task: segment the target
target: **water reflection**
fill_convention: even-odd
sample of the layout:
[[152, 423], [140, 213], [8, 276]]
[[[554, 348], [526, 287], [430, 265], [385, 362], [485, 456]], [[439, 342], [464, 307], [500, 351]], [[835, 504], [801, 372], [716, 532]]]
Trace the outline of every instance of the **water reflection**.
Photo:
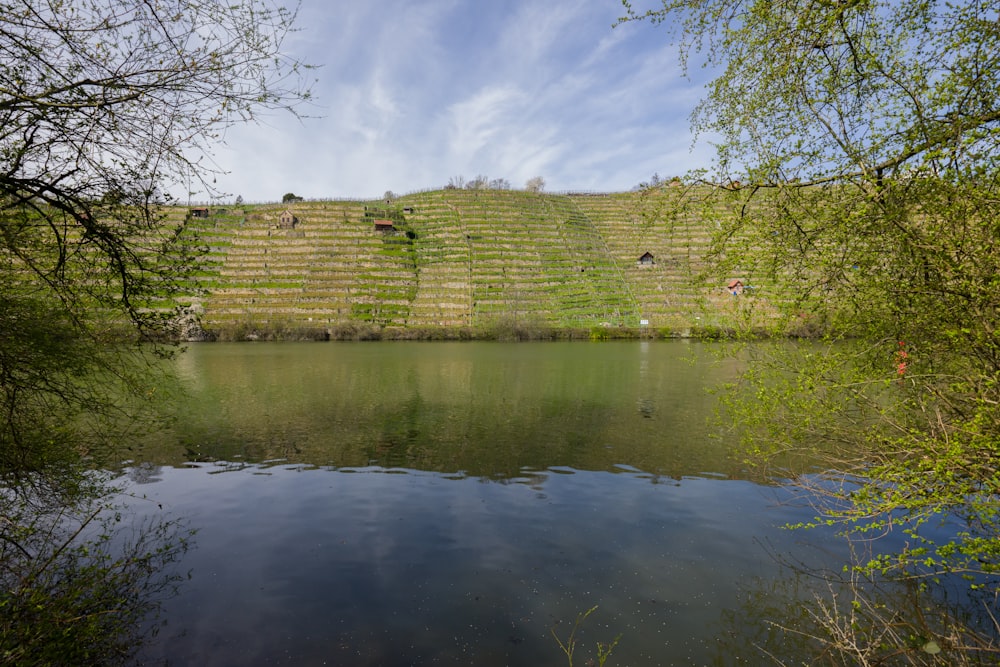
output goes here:
[[150, 436], [129, 474], [144, 496], [188, 519], [199, 529], [199, 548], [183, 564], [193, 575], [183, 597], [170, 602], [160, 642], [146, 656], [175, 664], [548, 665], [566, 661], [549, 631], [598, 604], [582, 630], [576, 664], [585, 664], [596, 643], [623, 635], [610, 664], [651, 665], [734, 664], [731, 645], [718, 640], [729, 629], [721, 612], [741, 604], [740, 582], [782, 576], [779, 567], [759, 545], [761, 536], [782, 547], [793, 539], [777, 527], [810, 517], [809, 510], [786, 505], [782, 489], [747, 482], [738, 457], [708, 427], [714, 401], [706, 390], [733, 375], [733, 361], [721, 363], [701, 345], [644, 342], [591, 344], [456, 344], [196, 345], [179, 363], [190, 394], [170, 428]]
[[182, 368], [191, 395], [171, 431], [155, 434], [147, 441], [144, 458], [176, 466], [190, 460], [281, 460], [318, 465], [404, 467], [441, 472], [460, 470], [486, 477], [516, 476], [522, 468], [567, 465], [580, 469], [611, 470], [618, 463], [669, 476], [717, 473], [736, 478], [743, 476], [738, 457], [731, 457], [726, 442], [711, 438], [708, 427], [713, 401], [707, 390], [733, 375], [733, 361], [721, 363], [700, 345], [646, 342], [593, 344], [461, 344], [215, 345], [193, 346]]
[[346, 468], [215, 463], [162, 471], [162, 481], [143, 491], [199, 525], [199, 549], [184, 562], [193, 575], [183, 597], [171, 602], [166, 614], [171, 620], [148, 657], [202, 665], [270, 664], [407, 665], [556, 665], [563, 659], [549, 629], [572, 622], [578, 613], [598, 604], [598, 609], [581, 630], [579, 664], [585, 664], [596, 643], [623, 635], [612, 664], [651, 665], [731, 664], [733, 656], [719, 648], [726, 621], [722, 611], [740, 606], [742, 582], [777, 576], [777, 566], [754, 541], [763, 533], [788, 546], [776, 525], [800, 516], [796, 508], [780, 506], [781, 491], [744, 482], [688, 478], [677, 480], [637, 471], [597, 472], [569, 468], [525, 469], [506, 479], [373, 467]]

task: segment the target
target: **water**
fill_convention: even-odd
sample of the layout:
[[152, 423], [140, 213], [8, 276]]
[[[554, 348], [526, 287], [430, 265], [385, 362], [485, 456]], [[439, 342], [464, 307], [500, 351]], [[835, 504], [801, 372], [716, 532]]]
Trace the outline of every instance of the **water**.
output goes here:
[[[580, 626], [574, 665], [596, 658], [596, 643], [621, 639], [607, 665], [759, 664], [765, 658], [752, 644], [768, 636], [758, 610], [776, 602], [764, 593], [789, 574], [772, 557], [776, 552], [833, 564], [843, 555], [811, 547], [780, 526], [812, 516], [784, 489], [752, 482], [726, 441], [712, 437], [710, 388], [733, 374], [735, 361], [720, 363], [699, 344], [630, 342], [534, 344], [453, 343], [197, 345], [177, 363], [190, 395], [173, 427], [151, 438], [128, 470], [139, 512], [182, 516], [199, 534], [182, 565], [192, 577], [164, 608], [164, 626], [143, 657], [183, 665], [567, 665], [554, 635], [566, 640], [579, 613], [598, 607]], [[810, 534], [819, 546], [836, 544], [825, 534]]]

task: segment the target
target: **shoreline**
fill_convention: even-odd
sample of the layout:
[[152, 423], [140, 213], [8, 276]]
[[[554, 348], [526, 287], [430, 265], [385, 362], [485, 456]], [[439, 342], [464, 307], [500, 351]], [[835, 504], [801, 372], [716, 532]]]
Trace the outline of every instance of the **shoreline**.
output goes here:
[[[202, 329], [196, 334], [176, 337], [176, 341], [182, 343], [207, 342], [306, 342], [411, 341], [495, 341], [499, 342], [534, 341], [689, 340], [767, 339], [776, 337], [775, 332], [758, 329], [747, 331], [711, 325], [702, 325], [680, 329], [665, 327], [616, 327], [596, 326], [588, 328], [525, 326], [470, 327], [464, 326], [420, 326], [408, 327], [346, 323], [327, 327], [268, 327], [245, 325], [222, 329], [216, 328]], [[793, 338], [814, 337], [785, 333], [781, 337]]]

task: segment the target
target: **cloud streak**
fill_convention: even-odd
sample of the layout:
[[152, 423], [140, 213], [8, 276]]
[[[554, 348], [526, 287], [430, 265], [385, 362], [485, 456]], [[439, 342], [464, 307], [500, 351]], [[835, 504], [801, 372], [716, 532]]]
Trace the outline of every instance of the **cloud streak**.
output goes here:
[[315, 118], [271, 117], [263, 124], [233, 128], [215, 160], [228, 173], [218, 179], [220, 188], [249, 201], [275, 200], [288, 190], [309, 198], [374, 197], [389, 189], [399, 193], [444, 186], [452, 176], [506, 178], [517, 188], [532, 176], [544, 176], [550, 190], [626, 190], [658, 171], [662, 176], [708, 165], [709, 151], [703, 146], [692, 153], [688, 118], [701, 93], [701, 84], [684, 79], [665, 34], [643, 24], [610, 28], [621, 9], [614, 3], [517, 0], [501, 3], [470, 3], [457, 0], [370, 0], [363, 2], [304, 0], [300, 14], [301, 31], [289, 42], [290, 55], [318, 65]]

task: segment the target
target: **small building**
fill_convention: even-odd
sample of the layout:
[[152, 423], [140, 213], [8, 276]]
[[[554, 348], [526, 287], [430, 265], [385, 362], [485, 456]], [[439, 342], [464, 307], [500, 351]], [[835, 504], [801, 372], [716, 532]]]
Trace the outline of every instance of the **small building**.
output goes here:
[[380, 232], [391, 232], [395, 231], [394, 223], [390, 220], [384, 219], [376, 219], [374, 222], [374, 230]]
[[413, 214], [414, 212], [414, 208], [412, 207], [404, 207], [403, 209], [403, 213], [406, 214]]
[[298, 219], [290, 210], [286, 209], [279, 216], [279, 228], [292, 229], [298, 223]]
[[641, 255], [637, 261], [639, 265], [651, 265], [655, 264], [654, 257], [651, 253], [647, 251], [642, 256]]
[[209, 208], [203, 207], [197, 208], [191, 208], [189, 213], [192, 218], [204, 218], [206, 219], [210, 217], [210, 212]]
[[730, 281], [727, 285], [727, 291], [733, 295], [733, 296], [737, 296], [743, 293], [745, 289], [744, 285], [741, 280], [735, 279]]

